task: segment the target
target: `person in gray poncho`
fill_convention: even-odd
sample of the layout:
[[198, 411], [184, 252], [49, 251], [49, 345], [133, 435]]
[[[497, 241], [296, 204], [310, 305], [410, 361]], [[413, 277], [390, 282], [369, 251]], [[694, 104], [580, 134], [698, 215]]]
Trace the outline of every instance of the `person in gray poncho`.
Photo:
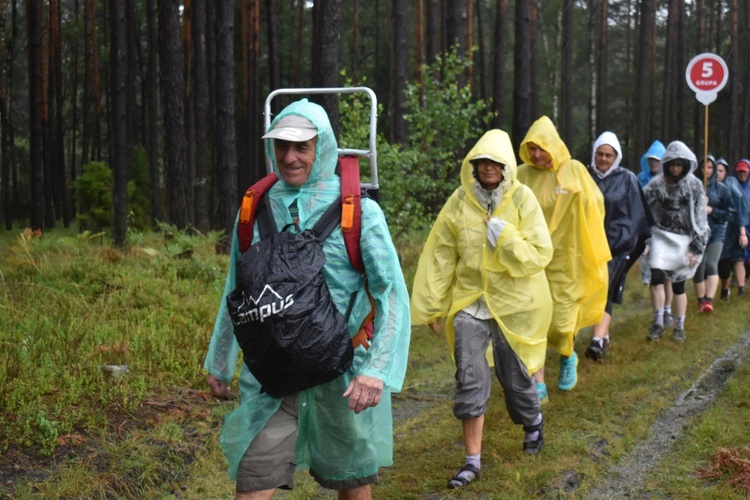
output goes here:
[[706, 197], [701, 181], [690, 173], [696, 169], [697, 161], [693, 152], [682, 141], [673, 141], [668, 146], [661, 161], [661, 173], [646, 186], [644, 192], [654, 219], [649, 257], [649, 264], [651, 268], [651, 295], [654, 312], [654, 320], [647, 338], [651, 341], [658, 341], [664, 334], [665, 279], [671, 280], [674, 297], [675, 324], [672, 339], [678, 342], [685, 342], [685, 318], [687, 306], [687, 298], [685, 294], [685, 281], [693, 276], [705, 250], [710, 232], [708, 226], [706, 210]]

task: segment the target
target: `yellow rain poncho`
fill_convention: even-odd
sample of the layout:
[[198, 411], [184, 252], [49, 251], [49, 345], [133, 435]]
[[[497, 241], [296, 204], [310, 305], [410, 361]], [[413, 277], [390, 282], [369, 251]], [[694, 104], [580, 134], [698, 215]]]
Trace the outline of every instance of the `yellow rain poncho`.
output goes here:
[[[611, 257], [604, 227], [604, 217], [605, 213], [603, 196], [583, 164], [573, 159], [551, 120], [544, 115], [532, 125], [520, 146], [519, 154], [524, 164], [518, 168], [518, 180], [529, 187], [535, 194], [544, 213], [554, 248], [554, 255], [546, 270], [553, 299], [554, 309], [548, 340], [562, 356], [572, 356], [575, 335], [581, 328], [598, 323], [602, 318], [607, 299], [608, 283], [607, 263]], [[528, 143], [534, 143], [551, 155], [551, 168], [539, 167], [533, 164], [528, 149]]]
[[[447, 318], [446, 333], [452, 353], [454, 340], [453, 319], [456, 314], [482, 298], [504, 334], [509, 344], [531, 373], [543, 366], [546, 349], [546, 336], [550, 321], [551, 299], [544, 269], [552, 255], [551, 242], [541, 210], [532, 192], [516, 180], [517, 168], [514, 152], [507, 133], [492, 129], [482, 137], [463, 162], [461, 172], [462, 185], [451, 195], [435, 221], [420, 258], [413, 286], [411, 306], [412, 324], [419, 325], [434, 323], [440, 318]], [[506, 222], [494, 250], [487, 240], [486, 232], [487, 207], [480, 205], [472, 190], [474, 184], [473, 167], [469, 159], [484, 155], [504, 165], [504, 178], [499, 189], [503, 193], [491, 215]], [[493, 365], [491, 352], [487, 353], [488, 362]]]
[[[378, 467], [391, 465], [393, 444], [391, 394], [401, 390], [407, 363], [410, 337], [409, 300], [399, 261], [383, 214], [378, 204], [369, 198], [362, 200], [362, 227], [360, 244], [369, 286], [377, 308], [372, 344], [368, 350], [361, 346], [355, 349], [352, 367], [336, 380], [298, 392], [298, 437], [296, 449], [297, 471], [313, 466], [318, 475], [330, 481], [350, 480], [377, 474]], [[306, 184], [299, 188], [288, 186], [281, 180], [270, 189], [268, 198], [278, 230], [293, 222], [288, 206], [296, 202], [299, 214], [297, 221], [300, 229], [312, 228], [332, 202], [341, 196], [340, 178], [334, 174], [338, 157], [336, 140], [327, 115], [322, 107], [304, 99], [288, 105], [276, 118], [274, 124], [282, 117], [291, 114], [305, 117], [317, 126], [318, 134], [315, 161]], [[222, 429], [221, 444], [229, 463], [229, 476], [235, 480], [239, 462], [252, 440], [281, 405], [281, 400], [267, 395], [243, 362], [239, 383], [241, 397], [240, 406], [227, 416]], [[347, 325], [353, 336], [370, 310], [362, 276], [350, 265], [340, 226], [322, 244], [327, 261], [322, 269], [331, 294], [340, 313], [345, 314], [353, 293], [357, 296]], [[230, 266], [225, 288], [204, 366], [209, 373], [227, 383], [232, 380], [240, 351], [226, 305], [226, 297], [236, 286], [235, 272], [241, 255], [235, 229], [230, 258]], [[385, 386], [379, 405], [356, 414], [348, 408], [348, 399], [342, 397], [352, 377], [363, 375], [383, 380]], [[366, 445], [350, 447], [340, 436], [362, 436]], [[278, 174], [272, 140], [267, 140], [266, 149]], [[259, 240], [256, 223], [253, 242]]]

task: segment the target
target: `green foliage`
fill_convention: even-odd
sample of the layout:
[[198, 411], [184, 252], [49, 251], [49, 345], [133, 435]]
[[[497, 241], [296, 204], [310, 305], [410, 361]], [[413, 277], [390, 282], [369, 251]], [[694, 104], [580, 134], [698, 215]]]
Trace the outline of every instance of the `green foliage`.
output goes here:
[[[405, 118], [409, 124], [409, 143], [401, 145], [391, 145], [379, 134], [377, 143], [378, 171], [381, 202], [394, 238], [398, 238], [408, 229], [418, 229], [428, 227], [445, 201], [460, 184], [458, 176], [461, 161], [466, 152], [482, 134], [492, 117], [485, 102], [472, 102], [470, 88], [456, 83], [460, 74], [470, 66], [472, 62], [458, 56], [455, 51], [437, 60], [433, 66], [423, 66], [421, 73], [421, 83], [412, 83], [407, 86], [406, 97], [407, 112]], [[362, 97], [355, 94], [340, 100], [341, 127], [341, 144], [347, 147], [359, 147], [369, 131], [369, 108]], [[443, 67], [443, 79], [435, 77]]]
[[73, 183], [79, 208], [76, 217], [82, 230], [90, 230], [94, 231], [109, 230], [112, 210], [112, 189], [113, 183], [111, 170], [106, 163], [96, 161], [83, 165], [81, 174]]

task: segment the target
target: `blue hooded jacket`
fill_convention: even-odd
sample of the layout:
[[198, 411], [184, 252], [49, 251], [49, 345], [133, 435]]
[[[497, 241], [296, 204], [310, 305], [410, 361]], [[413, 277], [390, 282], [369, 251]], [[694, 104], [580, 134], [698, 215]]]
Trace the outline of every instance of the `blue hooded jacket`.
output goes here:
[[659, 170], [654, 174], [651, 173], [649, 165], [649, 158], [655, 158], [661, 160], [665, 151], [665, 147], [661, 141], [655, 140], [646, 152], [641, 158], [640, 162], [641, 170], [637, 177], [639, 183], [642, 188], [646, 186], [651, 179], [653, 177], [659, 173]]

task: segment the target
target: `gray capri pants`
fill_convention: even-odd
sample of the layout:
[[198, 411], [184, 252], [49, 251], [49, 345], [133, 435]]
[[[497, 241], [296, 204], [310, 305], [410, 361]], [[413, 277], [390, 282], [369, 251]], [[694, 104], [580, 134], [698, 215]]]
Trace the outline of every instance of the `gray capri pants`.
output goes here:
[[540, 406], [535, 383], [528, 373], [526, 367], [509, 345], [498, 325], [493, 319], [485, 320], [476, 318], [462, 311], [456, 314], [453, 321], [455, 336], [454, 352], [456, 365], [456, 391], [454, 397], [453, 413], [459, 419], [464, 419], [480, 417], [486, 413], [491, 387], [491, 372], [485, 356], [490, 340], [492, 340], [495, 373], [504, 390], [506, 407], [511, 419], [515, 424], [532, 425], [540, 413]]
[[723, 241], [718, 241], [709, 244], [705, 251], [701, 262], [696, 269], [693, 279], [693, 283], [702, 283], [706, 277], [718, 275], [718, 264], [723, 247]]

